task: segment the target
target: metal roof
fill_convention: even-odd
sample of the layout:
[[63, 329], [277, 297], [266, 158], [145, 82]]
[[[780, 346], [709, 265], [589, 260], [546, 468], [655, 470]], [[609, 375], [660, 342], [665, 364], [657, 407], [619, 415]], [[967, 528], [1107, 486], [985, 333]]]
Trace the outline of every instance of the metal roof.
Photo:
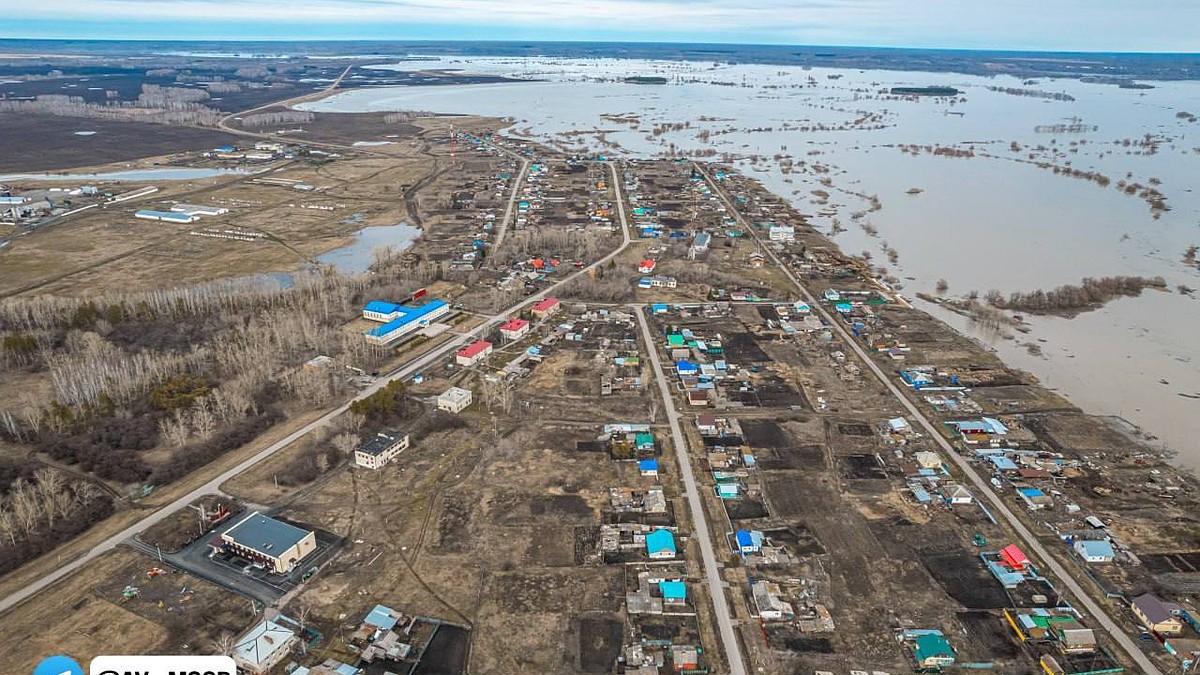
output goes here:
[[310, 534], [308, 531], [261, 514], [256, 510], [248, 515], [224, 533], [223, 536], [244, 547], [274, 557], [290, 549]]
[[392, 447], [401, 442], [404, 436], [399, 434], [394, 435], [381, 432], [374, 437], [362, 443], [357, 449], [358, 452], [362, 452], [374, 456], [379, 456]]
[[664, 529], [657, 529], [647, 535], [645, 540], [648, 553], [655, 553], [665, 551], [673, 553], [677, 551], [673, 534], [669, 531]]
[[244, 662], [259, 665], [269, 661], [274, 653], [281, 649], [290, 648], [290, 642], [296, 636], [291, 630], [272, 621], [266, 620], [250, 630], [234, 647], [234, 655]]

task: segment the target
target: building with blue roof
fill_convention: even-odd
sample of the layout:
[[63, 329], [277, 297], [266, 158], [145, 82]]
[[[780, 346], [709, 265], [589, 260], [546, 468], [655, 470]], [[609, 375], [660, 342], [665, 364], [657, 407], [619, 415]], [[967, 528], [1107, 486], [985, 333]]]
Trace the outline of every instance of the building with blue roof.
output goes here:
[[669, 530], [661, 529], [657, 529], [647, 534], [645, 539], [647, 554], [651, 559], [674, 559], [677, 553], [674, 535]]
[[955, 652], [941, 632], [936, 630], [909, 631], [906, 637], [912, 649], [914, 658], [920, 668], [935, 669], [953, 665], [955, 661]]
[[386, 322], [364, 333], [366, 340], [374, 344], [386, 345], [407, 334], [430, 325], [437, 319], [449, 313], [450, 304], [442, 300], [433, 300], [425, 304], [417, 307], [399, 305], [382, 301], [373, 301], [364, 306], [363, 317], [369, 320]]
[[657, 477], [659, 470], [659, 465], [657, 459], [643, 459], [638, 462], [639, 471], [642, 476]]
[[681, 376], [698, 374], [699, 370], [698, 364], [693, 363], [684, 358], [676, 362], [676, 367], [677, 373]]
[[1115, 560], [1116, 554], [1112, 544], [1107, 540], [1076, 540], [1073, 545], [1073, 549], [1079, 557], [1089, 563], [1109, 563]]
[[400, 615], [397, 611], [382, 605], [377, 605], [368, 613], [363, 622], [384, 630], [391, 630], [396, 624]]
[[764, 535], [761, 531], [741, 529], [736, 532], [735, 538], [739, 551], [743, 554], [750, 554], [760, 552], [764, 539]]
[[681, 601], [686, 600], [686, 583], [682, 581], [675, 580], [671, 581], [659, 581], [659, 588], [664, 600], [671, 601]]

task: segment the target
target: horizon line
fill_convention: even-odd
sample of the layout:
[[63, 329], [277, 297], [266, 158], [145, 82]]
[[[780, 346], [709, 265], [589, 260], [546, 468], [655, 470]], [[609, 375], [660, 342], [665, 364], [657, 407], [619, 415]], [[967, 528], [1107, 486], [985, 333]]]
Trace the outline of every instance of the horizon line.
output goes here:
[[1070, 50], [981, 47], [878, 46], [874, 45], [812, 44], [777, 42], [725, 42], [721, 41], [693, 42], [625, 39], [621, 40], [502, 39], [374, 38], [357, 37], [317, 39], [286, 37], [224, 38], [170, 38], [48, 37], [16, 37], [0, 35], [0, 41], [51, 42], [142, 43], [221, 43], [236, 44], [259, 43], [275, 44], [286, 43], [314, 44], [329, 43], [363, 43], [500, 44], [623, 45], [703, 46], [798, 48], [851, 49], [905, 51], [931, 51], [989, 53], [1136, 56], [1191, 56], [1200, 58], [1200, 51], [1174, 51]]

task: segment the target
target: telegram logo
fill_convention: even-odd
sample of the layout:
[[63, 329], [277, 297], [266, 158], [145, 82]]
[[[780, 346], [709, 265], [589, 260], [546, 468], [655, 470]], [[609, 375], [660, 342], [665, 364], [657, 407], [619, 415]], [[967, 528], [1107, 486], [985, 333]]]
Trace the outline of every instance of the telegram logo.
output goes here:
[[33, 675], [83, 675], [83, 670], [81, 666], [69, 657], [61, 655], [56, 655], [45, 659], [33, 670]]

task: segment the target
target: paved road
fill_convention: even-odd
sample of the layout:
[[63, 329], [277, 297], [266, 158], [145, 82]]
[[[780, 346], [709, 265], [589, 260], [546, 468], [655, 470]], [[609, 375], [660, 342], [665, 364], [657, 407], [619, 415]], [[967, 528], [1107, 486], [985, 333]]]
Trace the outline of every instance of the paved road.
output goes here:
[[737, 638], [725, 591], [725, 586], [720, 574], [722, 567], [715, 554], [701, 495], [691, 467], [688, 445], [679, 423], [680, 416], [671, 394], [669, 382], [663, 370], [657, 347], [645, 315], [645, 307], [633, 305], [648, 350], [650, 362], [655, 372], [670, 428], [682, 479], [693, 523], [693, 535], [700, 547], [706, 575], [706, 581], [713, 601], [716, 619], [728, 662], [730, 675], [746, 675], [740, 644]]
[[[1027, 552], [1031, 551], [1041, 558], [1049, 569], [1122, 648], [1146, 675], [1162, 675], [1160, 671], [1141, 650], [1136, 643], [1085, 590], [1066, 567], [1059, 563], [994, 490], [990, 482], [982, 477], [964, 456], [959, 454], [921, 410], [916, 406], [869, 356], [858, 340], [854, 339], [844, 327], [841, 321], [832, 317], [800, 281], [792, 271], [767, 245], [762, 248], [801, 293], [809, 304], [841, 337], [844, 343], [850, 346], [860, 360], [883, 384], [907, 411], [974, 485], [978, 493], [985, 495], [993, 510], [1001, 515], [1010, 527], [1022, 540]], [[758, 232], [738, 212], [725, 192], [708, 174], [703, 167], [696, 166], [742, 227], [761, 242]]]
[[[350, 403], [370, 396], [394, 380], [406, 378], [425, 369], [480, 336], [485, 335], [507, 317], [544, 298], [566, 283], [613, 259], [629, 246], [630, 240], [625, 211], [618, 188], [618, 209], [623, 228], [623, 241], [620, 247], [597, 261], [498, 313], [488, 316], [487, 321], [476, 328], [410, 361], [406, 365], [378, 380], [353, 399], [292, 433], [130, 526], [106, 539], [79, 557], [22, 589], [0, 600], [0, 613], [6, 612], [61, 579], [66, 577], [100, 556], [112, 550], [123, 542], [205, 495], [219, 492], [220, 486], [320, 427], [328, 425], [348, 410]], [[615, 163], [609, 166], [615, 181], [618, 176]]]

